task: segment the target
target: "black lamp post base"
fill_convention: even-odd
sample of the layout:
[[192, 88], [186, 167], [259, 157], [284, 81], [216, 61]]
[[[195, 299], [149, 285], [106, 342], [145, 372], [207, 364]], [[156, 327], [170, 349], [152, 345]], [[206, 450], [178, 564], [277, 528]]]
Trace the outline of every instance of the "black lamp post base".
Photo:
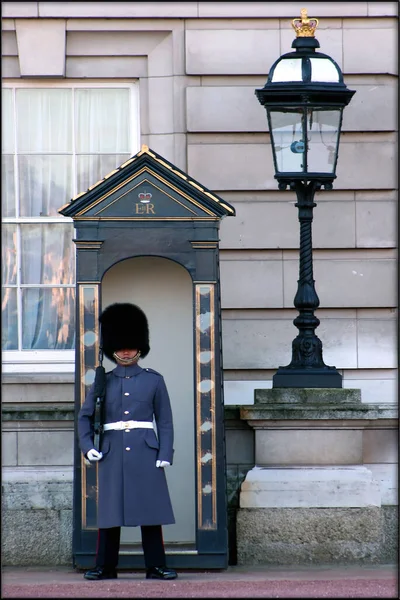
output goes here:
[[280, 367], [273, 377], [273, 388], [342, 388], [342, 375], [337, 371], [335, 367], [303, 369], [296, 369], [284, 367]]

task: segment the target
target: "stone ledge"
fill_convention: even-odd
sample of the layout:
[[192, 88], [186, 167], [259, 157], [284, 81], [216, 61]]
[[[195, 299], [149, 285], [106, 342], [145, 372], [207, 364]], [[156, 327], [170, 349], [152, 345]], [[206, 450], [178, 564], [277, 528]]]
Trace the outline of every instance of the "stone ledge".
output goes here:
[[68, 403], [59, 403], [54, 405], [34, 403], [21, 403], [6, 405], [3, 404], [2, 409], [2, 418], [3, 422], [10, 421], [73, 421], [75, 413], [74, 410], [74, 402]]
[[72, 510], [73, 496], [73, 468], [58, 467], [3, 467], [2, 474], [2, 495], [3, 511], [46, 510], [56, 511], [65, 510]]
[[269, 416], [262, 419], [256, 417], [247, 419], [248, 425], [255, 430], [274, 430], [278, 429], [283, 430], [313, 430], [317, 429], [334, 430], [351, 430], [398, 429], [398, 420], [393, 418], [389, 419], [384, 418], [376, 419], [349, 419], [345, 420], [337, 419], [309, 419], [297, 415], [292, 418], [286, 416], [285, 411], [282, 411], [280, 419], [274, 419]]
[[314, 405], [339, 404], [361, 404], [361, 390], [350, 388], [273, 388], [269, 389], [254, 389], [254, 399], [255, 405], [262, 404], [310, 404]]
[[251, 426], [258, 428], [262, 427], [261, 421], [278, 420], [336, 421], [340, 420], [353, 422], [357, 420], [367, 421], [382, 420], [394, 420], [398, 418], [398, 407], [392, 403], [374, 403], [362, 404], [361, 399], [361, 390], [348, 388], [272, 388], [270, 389], [254, 389], [255, 405], [241, 406], [240, 411], [240, 419], [252, 421]]
[[75, 373], [4, 373], [2, 376], [2, 384], [52, 384], [71, 384], [75, 383]]
[[2, 484], [14, 484], [19, 483], [23, 484], [33, 482], [68, 482], [72, 483], [73, 479], [73, 467], [58, 466], [43, 466], [21, 467], [11, 467], [2, 467]]
[[240, 418], [246, 420], [285, 420], [289, 419], [312, 420], [354, 420], [359, 419], [366, 420], [389, 419], [397, 420], [398, 416], [398, 411], [396, 407], [389, 403], [384, 405], [352, 405], [352, 404], [333, 406], [329, 404], [307, 405], [297, 405], [277, 404], [273, 406], [262, 406], [258, 405], [242, 407], [240, 411]]
[[54, 482], [48, 481], [47, 482], [3, 483], [3, 511], [11, 512], [25, 510], [72, 510], [73, 496], [72, 481], [67, 481], [63, 482], [57, 481]]
[[268, 508], [355, 508], [376, 506], [381, 507], [381, 493], [378, 481], [374, 480], [371, 472], [366, 467], [360, 466], [337, 467], [333, 466], [322, 467], [298, 466], [284, 468], [264, 467], [257, 466], [248, 472], [244, 481], [241, 486], [240, 501], [240, 507], [249, 509]]

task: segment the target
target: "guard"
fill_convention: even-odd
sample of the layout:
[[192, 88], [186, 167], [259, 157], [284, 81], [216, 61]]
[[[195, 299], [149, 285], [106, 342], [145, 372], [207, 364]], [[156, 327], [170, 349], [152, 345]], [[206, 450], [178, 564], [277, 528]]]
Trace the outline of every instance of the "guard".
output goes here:
[[150, 351], [148, 322], [145, 314], [138, 306], [126, 303], [117, 303], [107, 307], [99, 317], [104, 355], [118, 365], [110, 372], [106, 373], [104, 406], [102, 407], [101, 448], [94, 448], [94, 419], [97, 397], [96, 382], [92, 385], [78, 415], [78, 431], [80, 447], [85, 457], [92, 463], [98, 462], [98, 538], [95, 568], [86, 572], [84, 578], [91, 580], [112, 579], [117, 577], [117, 569], [121, 526], [141, 527], [142, 544], [146, 569], [146, 578], [159, 579], [176, 579], [177, 573], [172, 569], [167, 568], [161, 526], [175, 523], [164, 468], [173, 464], [173, 420], [169, 396], [163, 376], [155, 370], [139, 367], [138, 362], [140, 357], [144, 358]]

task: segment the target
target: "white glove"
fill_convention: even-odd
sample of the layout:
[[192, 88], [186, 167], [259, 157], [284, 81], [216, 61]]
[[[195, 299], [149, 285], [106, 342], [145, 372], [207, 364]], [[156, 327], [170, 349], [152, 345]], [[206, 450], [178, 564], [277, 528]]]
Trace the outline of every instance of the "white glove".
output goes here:
[[163, 468], [169, 466], [170, 466], [170, 462], [166, 461], [157, 460], [156, 463], [156, 467], [159, 467]]
[[91, 462], [95, 462], [101, 460], [103, 456], [102, 452], [98, 452], [97, 450], [93, 449], [92, 449], [87, 452], [87, 457]]

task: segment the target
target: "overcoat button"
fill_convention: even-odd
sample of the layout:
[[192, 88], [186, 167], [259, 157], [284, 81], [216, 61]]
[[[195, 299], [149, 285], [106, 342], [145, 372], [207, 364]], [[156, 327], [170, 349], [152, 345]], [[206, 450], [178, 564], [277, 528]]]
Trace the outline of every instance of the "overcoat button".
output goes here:
[[130, 394], [126, 392], [127, 393], [124, 393], [125, 396], [129, 396]]
[[129, 411], [124, 411], [124, 414], [129, 414]]
[[126, 451], [130, 451], [130, 447], [126, 447]]
[[125, 432], [130, 432], [130, 430], [129, 429], [125, 429]]

